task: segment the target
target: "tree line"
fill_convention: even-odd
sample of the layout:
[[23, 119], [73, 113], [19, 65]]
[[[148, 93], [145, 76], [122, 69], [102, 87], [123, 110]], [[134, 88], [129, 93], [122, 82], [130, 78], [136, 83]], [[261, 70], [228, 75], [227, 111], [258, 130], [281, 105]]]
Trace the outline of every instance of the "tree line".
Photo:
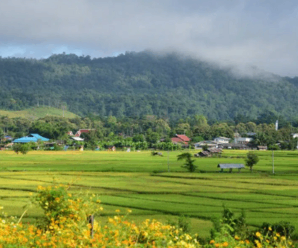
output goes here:
[[81, 137], [85, 139], [84, 144], [86, 148], [94, 149], [99, 146], [133, 147], [136, 149], [144, 149], [153, 148], [161, 150], [176, 150], [181, 148], [181, 144], [172, 144], [171, 138], [178, 134], [184, 134], [191, 138], [191, 147], [194, 143], [206, 140], [211, 140], [217, 137], [225, 137], [229, 138], [233, 141], [235, 134], [246, 137], [251, 133], [254, 133], [253, 145], [267, 145], [269, 149], [295, 149], [297, 145], [297, 139], [293, 137], [293, 133], [298, 133], [297, 123], [281, 122], [280, 128], [276, 132], [274, 123], [258, 123], [250, 121], [245, 123], [241, 122], [208, 122], [206, 117], [202, 115], [195, 115], [176, 121], [161, 118], [151, 115], [144, 116], [140, 118], [118, 118], [114, 116], [102, 117], [91, 115], [87, 117], [68, 118], [48, 116], [39, 119], [33, 120], [22, 118], [10, 118], [6, 116], [0, 116], [0, 137], [3, 141], [4, 135], [9, 135], [15, 138], [23, 137], [31, 133], [37, 133], [45, 137], [55, 141], [60, 140], [69, 145], [70, 137], [67, 133], [71, 131], [74, 133], [80, 129], [90, 129], [90, 133], [82, 133]]

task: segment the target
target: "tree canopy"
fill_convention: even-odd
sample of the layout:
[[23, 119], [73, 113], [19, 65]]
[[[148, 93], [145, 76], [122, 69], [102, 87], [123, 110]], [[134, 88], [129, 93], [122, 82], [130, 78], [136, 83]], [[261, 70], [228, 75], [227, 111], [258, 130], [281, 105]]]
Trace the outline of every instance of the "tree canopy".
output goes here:
[[257, 154], [251, 151], [247, 153], [247, 156], [245, 160], [246, 164], [246, 166], [248, 166], [252, 172], [252, 170], [253, 166], [259, 162], [259, 158]]

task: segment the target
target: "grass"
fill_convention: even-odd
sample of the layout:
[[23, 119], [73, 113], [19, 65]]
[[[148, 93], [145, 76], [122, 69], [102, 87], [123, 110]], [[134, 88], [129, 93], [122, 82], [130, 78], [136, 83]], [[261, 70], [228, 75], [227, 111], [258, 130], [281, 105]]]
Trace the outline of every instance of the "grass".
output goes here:
[[[104, 221], [107, 216], [112, 216], [117, 208], [124, 212], [129, 208], [133, 210], [131, 218], [138, 222], [148, 218], [171, 222], [176, 221], [179, 215], [186, 215], [190, 217], [193, 232], [197, 232], [206, 237], [212, 225], [210, 220], [214, 217], [220, 217], [224, 205], [232, 209], [236, 213], [240, 213], [244, 209], [247, 216], [247, 222], [253, 226], [259, 226], [264, 222], [274, 223], [280, 221], [290, 221], [298, 230], [298, 221], [296, 217], [298, 213], [298, 197], [297, 193], [298, 179], [298, 152], [275, 152], [275, 170], [276, 174], [272, 175], [271, 152], [258, 152], [261, 161], [254, 167], [254, 172], [250, 173], [248, 169], [244, 169], [239, 173], [219, 173], [217, 163], [244, 163], [245, 151], [225, 151], [223, 158], [198, 158], [195, 162], [199, 171], [191, 174], [180, 166], [184, 163], [177, 160], [177, 155], [181, 152], [170, 152], [169, 159], [166, 153], [164, 157], [152, 157], [149, 152], [96, 152], [86, 151], [82, 152], [72, 151], [63, 152], [43, 151], [30, 152], [26, 155], [17, 155], [12, 152], [0, 151], [0, 203], [8, 214], [20, 216], [24, 210], [23, 206], [29, 203], [29, 192], [35, 192], [38, 185], [49, 185], [53, 183], [71, 183], [70, 191], [76, 194], [87, 192], [99, 195], [105, 210], [102, 215], [95, 218]], [[27, 212], [24, 221], [33, 221], [41, 216], [42, 212], [35, 207]], [[170, 172], [167, 171], [169, 161]]]
[[33, 107], [28, 109], [17, 111], [10, 111], [0, 110], [0, 116], [7, 116], [10, 118], [16, 118], [20, 117], [28, 119], [35, 119], [42, 118], [46, 116], [56, 116], [63, 117], [63, 115], [67, 118], [73, 118], [77, 117], [77, 115], [73, 113], [66, 110], [64, 110], [64, 114], [62, 109], [60, 109], [52, 107], [45, 106], [42, 106], [38, 107]]

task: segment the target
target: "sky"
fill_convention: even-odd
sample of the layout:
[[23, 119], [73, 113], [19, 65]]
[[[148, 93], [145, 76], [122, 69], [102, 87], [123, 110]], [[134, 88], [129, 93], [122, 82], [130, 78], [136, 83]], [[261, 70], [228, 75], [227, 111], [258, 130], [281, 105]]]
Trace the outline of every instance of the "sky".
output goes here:
[[51, 55], [64, 52], [95, 57], [115, 56], [126, 51], [136, 51], [151, 50], [159, 53], [176, 52], [225, 66], [232, 66], [248, 72], [245, 68], [257, 67], [262, 70], [285, 76], [298, 76], [298, 1], [293, 0], [149, 0], [16, 0], [0, 0], [0, 56], [7, 57], [45, 58]]

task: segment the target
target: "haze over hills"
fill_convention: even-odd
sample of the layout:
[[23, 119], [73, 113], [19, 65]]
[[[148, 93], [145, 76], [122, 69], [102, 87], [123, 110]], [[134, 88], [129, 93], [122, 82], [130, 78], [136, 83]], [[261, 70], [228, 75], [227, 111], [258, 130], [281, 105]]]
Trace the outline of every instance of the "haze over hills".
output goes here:
[[154, 115], [176, 119], [184, 118], [189, 115], [202, 114], [213, 120], [227, 120], [239, 115], [255, 118], [261, 114], [270, 111], [280, 116], [291, 118], [297, 116], [296, 108], [298, 101], [296, 95], [298, 83], [297, 78], [290, 78], [282, 77], [252, 69], [253, 76], [241, 76], [230, 68], [221, 68], [202, 61], [180, 56], [176, 54], [158, 55], [148, 52], [132, 52], [113, 57], [91, 59], [89, 56], [83, 56], [60, 54], [44, 59], [0, 58], [0, 109], [5, 110], [20, 110], [39, 105], [46, 105], [59, 108], [64, 105], [70, 111], [79, 115], [96, 114], [102, 116], [114, 115], [118, 117], [128, 116], [133, 117], [139, 117], [145, 115]]

